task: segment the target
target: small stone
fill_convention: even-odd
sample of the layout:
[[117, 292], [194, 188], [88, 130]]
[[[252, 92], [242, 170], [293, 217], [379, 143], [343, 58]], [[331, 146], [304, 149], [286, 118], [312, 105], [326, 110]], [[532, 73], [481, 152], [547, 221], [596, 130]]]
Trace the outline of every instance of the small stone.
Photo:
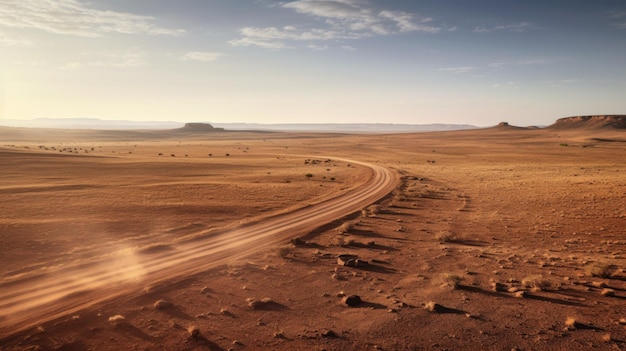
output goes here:
[[339, 336], [332, 330], [325, 330], [321, 335], [326, 338], [336, 338]]
[[350, 307], [355, 307], [362, 303], [360, 296], [356, 295], [351, 295], [349, 296], [344, 296], [342, 299], [342, 303]]
[[171, 307], [174, 305], [172, 303], [162, 299], [161, 299], [157, 301], [153, 305], [155, 309], [163, 310]]
[[615, 290], [607, 288], [604, 288], [601, 292], [601, 294], [602, 296], [611, 297], [615, 296]]
[[199, 336], [200, 332], [198, 327], [194, 326], [191, 326], [187, 328], [187, 332], [188, 332], [190, 337], [192, 338], [196, 338]]

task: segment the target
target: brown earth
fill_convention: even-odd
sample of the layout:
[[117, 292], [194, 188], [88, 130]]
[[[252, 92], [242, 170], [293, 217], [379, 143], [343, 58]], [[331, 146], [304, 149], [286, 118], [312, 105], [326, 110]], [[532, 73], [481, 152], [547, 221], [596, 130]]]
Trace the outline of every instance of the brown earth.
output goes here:
[[[284, 350], [614, 350], [626, 348], [626, 232], [626, 147], [624, 130], [613, 128], [520, 129], [503, 126], [483, 130], [391, 135], [214, 132], [183, 135], [176, 132], [134, 131], [120, 132], [0, 129], [0, 199], [0, 350], [250, 350], [261, 349]], [[348, 308], [341, 297], [359, 295], [360, 303]], [[383, 177], [383, 166], [399, 177]], [[392, 188], [391, 193], [372, 205], [368, 204]], [[332, 215], [349, 211], [340, 218]]]

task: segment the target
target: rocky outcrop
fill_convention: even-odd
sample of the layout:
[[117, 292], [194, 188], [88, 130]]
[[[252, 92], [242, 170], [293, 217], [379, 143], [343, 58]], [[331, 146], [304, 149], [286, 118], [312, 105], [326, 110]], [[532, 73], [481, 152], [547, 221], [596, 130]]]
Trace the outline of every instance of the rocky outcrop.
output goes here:
[[553, 129], [560, 129], [558, 130], [567, 129], [626, 129], [626, 115], [590, 115], [588, 116], [579, 116], [560, 118], [553, 124], [546, 128]]
[[211, 132], [222, 131], [225, 129], [221, 128], [216, 128], [211, 125], [212, 124], [204, 123], [186, 123], [184, 127], [177, 130], [187, 132], [194, 132], [198, 133]]

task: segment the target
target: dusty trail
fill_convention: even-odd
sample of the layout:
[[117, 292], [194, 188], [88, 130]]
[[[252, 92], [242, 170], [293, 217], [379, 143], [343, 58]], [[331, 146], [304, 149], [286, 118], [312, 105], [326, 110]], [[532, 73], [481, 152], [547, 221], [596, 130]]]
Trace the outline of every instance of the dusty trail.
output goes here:
[[100, 262], [83, 262], [75, 265], [48, 271], [37, 276], [26, 277], [0, 283], [0, 339], [32, 326], [70, 314], [87, 307], [113, 298], [141, 292], [148, 285], [153, 285], [179, 277], [196, 273], [225, 264], [232, 260], [243, 257], [269, 246], [283, 242], [299, 233], [305, 232], [359, 210], [385, 196], [396, 186], [398, 179], [396, 173], [384, 167], [353, 160], [343, 160], [348, 162], [365, 166], [371, 170], [370, 179], [361, 186], [335, 198], [288, 213], [268, 218], [263, 221], [220, 233], [194, 239], [158, 249], [153, 252], [136, 252], [132, 250], [123, 250]]

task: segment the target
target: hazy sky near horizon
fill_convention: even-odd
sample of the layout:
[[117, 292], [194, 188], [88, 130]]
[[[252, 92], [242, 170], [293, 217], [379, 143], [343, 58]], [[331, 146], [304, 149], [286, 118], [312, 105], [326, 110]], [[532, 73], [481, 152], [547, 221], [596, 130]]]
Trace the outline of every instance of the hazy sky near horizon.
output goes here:
[[100, 119], [272, 123], [464, 123], [487, 127], [503, 120], [515, 125], [546, 125], [561, 117], [574, 115], [626, 113], [626, 3], [622, 0], [471, 0], [295, 0], [285, 1], [259, 0], [0, 0], [0, 119], [65, 118], [91, 117]]

